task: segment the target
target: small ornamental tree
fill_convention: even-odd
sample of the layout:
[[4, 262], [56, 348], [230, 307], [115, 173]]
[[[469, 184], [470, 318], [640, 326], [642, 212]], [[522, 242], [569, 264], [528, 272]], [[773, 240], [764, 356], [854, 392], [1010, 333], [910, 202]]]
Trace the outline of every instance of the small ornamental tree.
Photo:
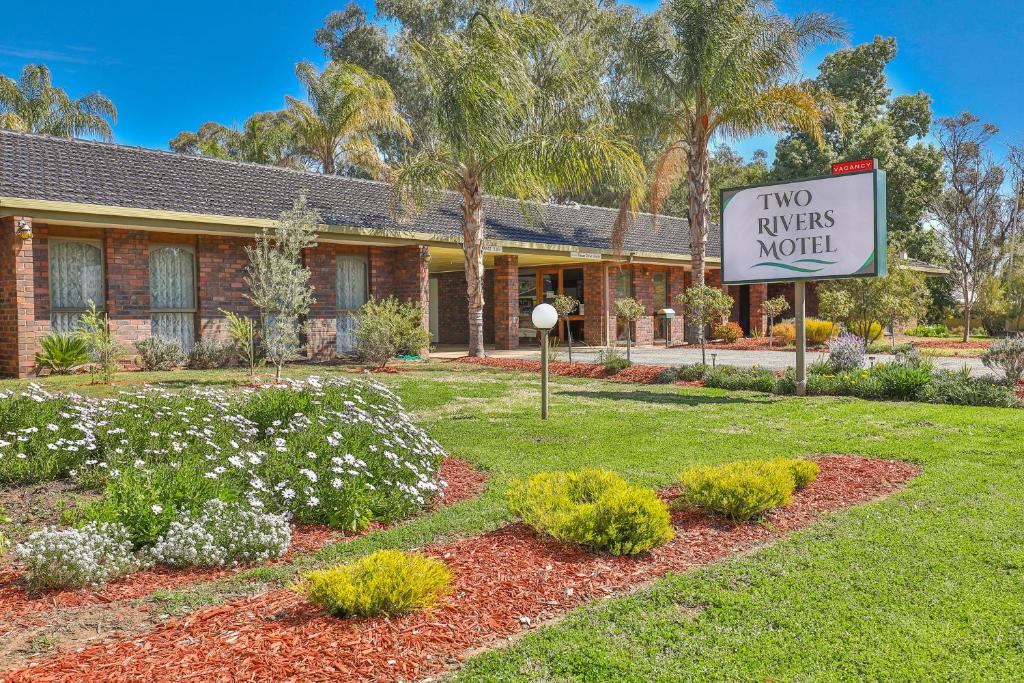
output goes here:
[[848, 318], [853, 307], [853, 302], [848, 292], [841, 290], [821, 290], [818, 294], [818, 311], [819, 315], [833, 324], [832, 335], [836, 332], [839, 322]]
[[569, 320], [569, 316], [579, 308], [580, 301], [570, 295], [560, 294], [553, 299], [552, 304], [561, 319], [565, 319], [568, 347], [568, 351], [569, 363], [572, 364], [572, 335]]
[[308, 206], [306, 193], [302, 192], [289, 210], [282, 212], [271, 228], [265, 229], [257, 236], [255, 246], [245, 248], [250, 262], [245, 280], [250, 289], [248, 297], [260, 311], [260, 335], [265, 356], [276, 368], [275, 378], [279, 382], [284, 363], [297, 357], [300, 344], [301, 318], [308, 313], [313, 300], [313, 290], [309, 283], [310, 272], [303, 266], [302, 255], [304, 250], [316, 246], [316, 230], [320, 220], [319, 214]]
[[721, 289], [704, 285], [699, 285], [690, 288], [675, 298], [680, 305], [688, 322], [698, 326], [698, 336], [702, 354], [702, 363], [706, 365], [706, 341], [705, 328], [713, 323], [720, 322], [731, 313], [734, 302], [733, 298], [724, 293]]
[[627, 360], [631, 360], [631, 324], [646, 314], [646, 307], [634, 298], [623, 298], [615, 300], [614, 305], [617, 318], [624, 320], [626, 323]]
[[789, 303], [783, 296], [779, 296], [762, 302], [762, 310], [768, 319], [769, 327], [769, 345], [772, 346], [774, 341], [774, 326], [776, 318], [789, 309]]
[[110, 328], [108, 316], [99, 310], [91, 299], [88, 303], [89, 307], [82, 315], [79, 324], [74, 334], [85, 343], [93, 363], [90, 369], [94, 379], [98, 378], [102, 383], [111, 384], [120, 360], [124, 354], [124, 349], [116, 340]]

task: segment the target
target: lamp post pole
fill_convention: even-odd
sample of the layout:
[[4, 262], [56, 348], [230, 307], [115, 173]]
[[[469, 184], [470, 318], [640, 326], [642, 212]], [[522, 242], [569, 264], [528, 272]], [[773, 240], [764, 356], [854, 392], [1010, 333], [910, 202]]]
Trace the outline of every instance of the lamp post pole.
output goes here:
[[544, 420], [548, 419], [548, 371], [549, 349], [548, 339], [550, 330], [544, 329], [542, 333], [541, 373], [541, 418]]

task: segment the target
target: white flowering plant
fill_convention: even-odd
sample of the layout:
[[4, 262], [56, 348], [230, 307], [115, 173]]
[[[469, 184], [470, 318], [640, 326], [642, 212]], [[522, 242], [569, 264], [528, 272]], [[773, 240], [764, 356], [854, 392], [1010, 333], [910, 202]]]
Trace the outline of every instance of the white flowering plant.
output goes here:
[[120, 525], [101, 522], [91, 522], [79, 529], [66, 529], [62, 530], [47, 528], [33, 533], [23, 542], [16, 546], [16, 560], [25, 570], [30, 589], [40, 590], [90, 585], [97, 586], [117, 577], [136, 571], [144, 564], [135, 553], [126, 529]]
[[154, 562], [175, 567], [208, 566], [222, 566], [257, 563], [280, 557], [287, 551], [291, 541], [291, 529], [286, 516], [254, 510], [243, 504], [227, 503], [215, 499], [207, 502], [198, 516], [183, 512], [172, 522], [166, 532], [149, 551], [149, 556]]
[[74, 510], [75, 523], [106, 522], [124, 528], [136, 549], [155, 545], [183, 515], [201, 516], [208, 501], [215, 500], [260, 512], [348, 529], [359, 529], [374, 521], [393, 521], [420, 510], [441, 492], [445, 484], [438, 475], [445, 452], [428, 434], [414, 424], [397, 397], [381, 384], [345, 378], [315, 379], [235, 393], [204, 389], [175, 393], [161, 387], [147, 387], [102, 400], [47, 393], [38, 386], [0, 396], [0, 485], [67, 478], [101, 494], [97, 500]]

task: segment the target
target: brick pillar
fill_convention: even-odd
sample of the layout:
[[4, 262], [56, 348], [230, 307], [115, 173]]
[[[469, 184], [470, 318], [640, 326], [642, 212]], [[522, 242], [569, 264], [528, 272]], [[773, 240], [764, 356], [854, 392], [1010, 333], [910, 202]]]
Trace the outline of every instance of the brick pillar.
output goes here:
[[616, 321], [614, 309], [615, 290], [614, 285], [618, 267], [602, 263], [587, 263], [583, 265], [584, 273], [584, 339], [589, 346], [607, 345], [613, 343], [615, 339]]
[[671, 322], [671, 335], [672, 345], [682, 344], [685, 340], [686, 331], [682, 308], [676, 298], [683, 293], [689, 284], [688, 273], [683, 267], [672, 267], [669, 271], [669, 307], [676, 311], [676, 317]]
[[767, 330], [767, 317], [763, 310], [763, 304], [767, 298], [767, 283], [749, 285], [749, 328], [752, 335], [756, 333], [764, 335]]
[[[392, 276], [394, 295], [401, 300], [418, 305], [421, 311], [421, 323], [424, 329], [429, 330], [429, 247], [421, 245], [409, 245], [393, 249]], [[420, 350], [420, 355], [425, 356], [429, 354], [429, 347]]]
[[304, 264], [310, 272], [310, 283], [313, 289], [313, 303], [308, 316], [307, 355], [311, 360], [329, 360], [335, 358], [337, 346], [337, 301], [336, 280], [337, 276], [336, 247], [332, 244], [320, 244], [304, 251]]
[[493, 288], [494, 343], [496, 349], [507, 350], [518, 348], [519, 341], [518, 274], [518, 255], [501, 255], [495, 257], [493, 273], [494, 282]]
[[149, 248], [147, 235], [143, 232], [120, 229], [107, 229], [104, 234], [104, 245], [106, 288], [106, 307], [111, 329], [117, 339], [130, 348], [133, 343], [151, 336], [149, 270]]
[[653, 343], [654, 337], [653, 281], [651, 271], [647, 266], [636, 266], [632, 269], [633, 279], [633, 298], [643, 305], [647, 313], [634, 323], [634, 340], [637, 345], [649, 345]]
[[[39, 311], [36, 306], [39, 293], [36, 288], [35, 277], [35, 246], [40, 237], [45, 244], [46, 229], [33, 226], [31, 217], [12, 216], [0, 218], [0, 376], [28, 377], [34, 369], [34, 355], [39, 349], [39, 340], [49, 332], [48, 290], [44, 290], [46, 305]], [[33, 233], [32, 237], [24, 240], [15, 233], [16, 227], [21, 222], [26, 222]], [[45, 255], [45, 245], [40, 251]]]

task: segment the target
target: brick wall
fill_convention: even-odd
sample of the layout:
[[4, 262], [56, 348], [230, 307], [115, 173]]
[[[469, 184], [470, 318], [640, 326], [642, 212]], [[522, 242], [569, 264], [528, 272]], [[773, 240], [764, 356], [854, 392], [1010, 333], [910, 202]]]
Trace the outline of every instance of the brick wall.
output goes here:
[[765, 284], [753, 284], [749, 286], [749, 300], [750, 304], [749, 313], [749, 328], [751, 334], [758, 333], [764, 335], [767, 330], [767, 321], [762, 306], [767, 297], [768, 286]]
[[649, 267], [641, 265], [635, 265], [632, 270], [633, 278], [633, 297], [645, 307], [646, 315], [635, 321], [633, 341], [639, 345], [645, 345], [652, 344], [654, 340], [654, 327], [653, 286], [652, 271]]
[[48, 310], [44, 324], [39, 324], [35, 301], [34, 255], [39, 233], [45, 237], [45, 228], [33, 225], [33, 239], [23, 240], [15, 234], [16, 221], [21, 217], [0, 217], [0, 375], [27, 376], [34, 368], [34, 353], [38, 350], [38, 340], [48, 332]]
[[605, 276], [606, 265], [599, 263], [586, 263], [583, 265], [584, 275], [584, 338], [587, 344], [594, 346], [605, 344], [615, 339], [614, 291], [612, 291], [618, 269], [613, 266], [607, 266], [607, 280]]
[[685, 340], [685, 322], [683, 317], [681, 305], [676, 301], [676, 297], [682, 294], [689, 285], [689, 273], [682, 267], [671, 267], [669, 271], [668, 285], [669, 289], [669, 307], [675, 311], [676, 316], [671, 323], [671, 341], [672, 345], [682, 344]]
[[246, 298], [249, 290], [244, 280], [245, 271], [249, 261], [244, 249], [254, 241], [246, 238], [200, 235], [197, 239], [196, 250], [197, 272], [197, 301], [200, 337], [227, 339], [226, 319], [220, 309], [259, 319], [258, 309]]
[[[444, 344], [468, 345], [468, 321], [467, 296], [465, 274], [461, 271], [436, 274], [438, 285], [438, 343]], [[484, 315], [484, 336], [485, 344], [494, 344], [494, 270], [486, 270], [484, 280], [484, 294], [485, 298]]]
[[518, 256], [512, 255], [495, 256], [493, 276], [492, 305], [494, 325], [494, 344], [497, 349], [517, 349], [519, 344], [518, 275]]
[[103, 237], [106, 284], [106, 308], [111, 330], [118, 339], [127, 345], [151, 336], [150, 313], [149, 250], [149, 238], [146, 233], [119, 229], [108, 229]]

